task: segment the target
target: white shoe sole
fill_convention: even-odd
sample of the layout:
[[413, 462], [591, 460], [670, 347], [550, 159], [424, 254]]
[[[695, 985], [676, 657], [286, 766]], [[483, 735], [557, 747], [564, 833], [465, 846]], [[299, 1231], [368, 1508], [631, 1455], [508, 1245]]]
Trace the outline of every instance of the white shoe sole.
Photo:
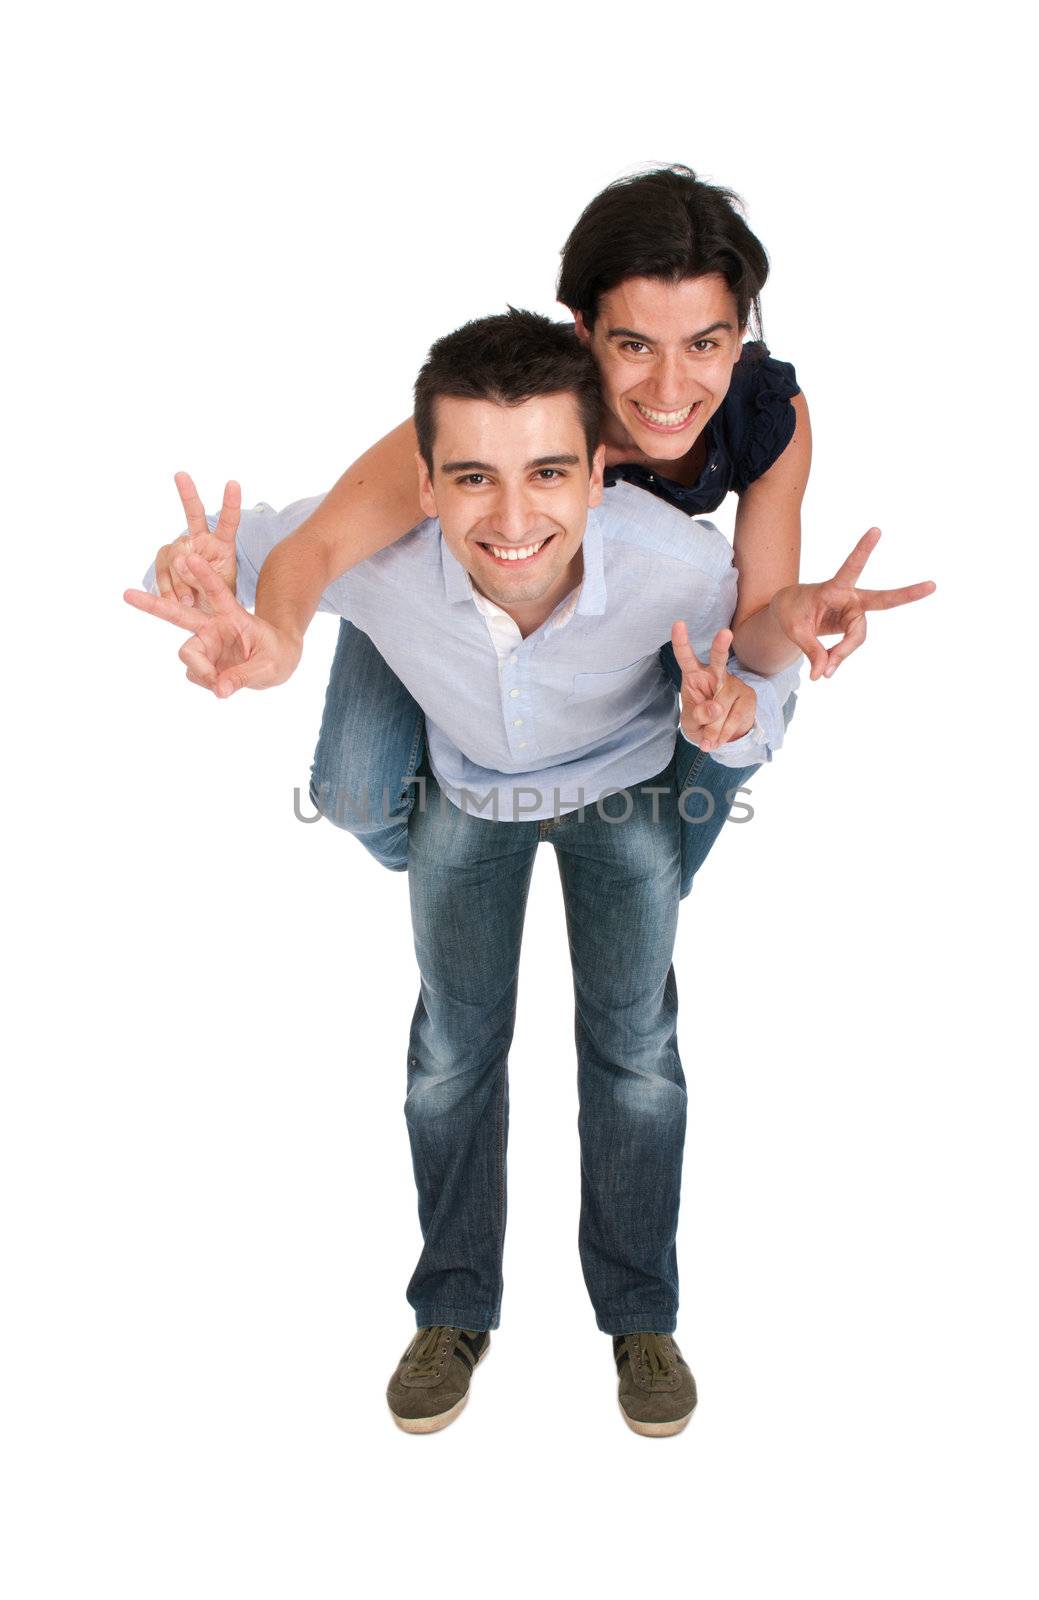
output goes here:
[[[406, 1418], [400, 1416], [390, 1408], [392, 1418], [401, 1430], [413, 1434], [426, 1434], [440, 1431], [456, 1419], [467, 1403], [469, 1395], [468, 1389], [455, 1405], [443, 1412], [429, 1417]], [[490, 1347], [489, 1335], [476, 1361], [476, 1367], [482, 1362]]]
[[637, 1420], [628, 1415], [618, 1397], [618, 1404], [625, 1421], [631, 1430], [643, 1436], [659, 1437], [676, 1435], [684, 1430], [691, 1418], [695, 1407], [682, 1417], [668, 1421], [658, 1422], [645, 1422]]

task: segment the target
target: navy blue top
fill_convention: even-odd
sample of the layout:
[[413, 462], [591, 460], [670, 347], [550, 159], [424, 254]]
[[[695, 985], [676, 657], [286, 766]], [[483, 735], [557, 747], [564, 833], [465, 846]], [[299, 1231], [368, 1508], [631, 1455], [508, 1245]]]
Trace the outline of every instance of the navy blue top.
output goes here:
[[733, 369], [730, 387], [720, 408], [709, 419], [704, 430], [706, 461], [697, 483], [687, 488], [640, 464], [622, 464], [606, 468], [604, 477], [607, 485], [623, 479], [656, 494], [692, 517], [716, 510], [730, 490], [740, 493], [772, 466], [789, 443], [795, 431], [796, 415], [790, 399], [800, 391], [793, 365], [772, 358], [763, 342], [746, 343]]

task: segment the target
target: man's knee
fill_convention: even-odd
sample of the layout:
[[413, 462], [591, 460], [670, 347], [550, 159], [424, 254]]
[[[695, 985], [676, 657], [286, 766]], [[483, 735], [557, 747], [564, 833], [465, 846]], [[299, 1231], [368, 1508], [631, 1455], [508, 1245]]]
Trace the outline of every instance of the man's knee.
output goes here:
[[408, 1089], [405, 1104], [405, 1118], [412, 1128], [450, 1115], [454, 1123], [462, 1115], [476, 1116], [487, 1099], [503, 1086], [508, 1056], [507, 1047], [504, 1054], [498, 1049], [477, 1055], [467, 1050], [428, 1053], [423, 1050], [408, 1057]]
[[659, 1070], [656, 1063], [646, 1063], [641, 1070], [626, 1064], [626, 1070], [616, 1078], [614, 1088], [615, 1099], [629, 1117], [648, 1122], [669, 1122], [677, 1117], [685, 1118], [687, 1105], [687, 1091], [681, 1073], [676, 1077], [673, 1065], [668, 1061], [665, 1070]]

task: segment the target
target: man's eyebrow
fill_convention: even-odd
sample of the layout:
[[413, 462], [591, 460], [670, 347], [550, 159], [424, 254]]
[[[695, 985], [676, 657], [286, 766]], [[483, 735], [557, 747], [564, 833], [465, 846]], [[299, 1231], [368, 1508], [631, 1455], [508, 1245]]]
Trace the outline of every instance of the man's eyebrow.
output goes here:
[[[650, 336], [625, 327], [611, 327], [606, 334], [608, 338], [627, 337], [649, 344], [657, 342]], [[727, 321], [718, 321], [702, 330], [688, 335], [682, 342], [689, 343], [703, 338], [716, 331], [732, 331], [732, 324]]]
[[[526, 470], [541, 469], [554, 466], [575, 466], [580, 464], [580, 456], [561, 453], [536, 458], [526, 463]], [[443, 463], [439, 471], [447, 475], [463, 472], [481, 472], [488, 473], [496, 470], [491, 464], [478, 461], [453, 461]]]

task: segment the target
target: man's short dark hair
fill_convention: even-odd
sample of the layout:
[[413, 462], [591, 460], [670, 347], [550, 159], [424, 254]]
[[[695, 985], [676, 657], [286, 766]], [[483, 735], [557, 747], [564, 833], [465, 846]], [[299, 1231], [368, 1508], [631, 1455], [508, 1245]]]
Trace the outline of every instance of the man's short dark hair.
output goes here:
[[518, 405], [534, 397], [563, 393], [574, 395], [586, 438], [589, 464], [602, 436], [603, 404], [596, 361], [576, 337], [572, 326], [554, 322], [539, 314], [510, 307], [506, 313], [475, 320], [435, 342], [416, 380], [414, 418], [420, 452], [432, 474], [435, 431], [435, 401], [440, 398], [485, 399], [504, 406]]
[[745, 326], [753, 313], [754, 330], [761, 334], [760, 293], [769, 273], [767, 254], [740, 214], [741, 202], [733, 192], [701, 181], [690, 168], [676, 165], [618, 179], [595, 197], [583, 211], [564, 246], [556, 297], [574, 313], [580, 311], [589, 329], [595, 323], [600, 297], [630, 277], [644, 277], [672, 283], [709, 274], [721, 274], [736, 300], [739, 324]]

